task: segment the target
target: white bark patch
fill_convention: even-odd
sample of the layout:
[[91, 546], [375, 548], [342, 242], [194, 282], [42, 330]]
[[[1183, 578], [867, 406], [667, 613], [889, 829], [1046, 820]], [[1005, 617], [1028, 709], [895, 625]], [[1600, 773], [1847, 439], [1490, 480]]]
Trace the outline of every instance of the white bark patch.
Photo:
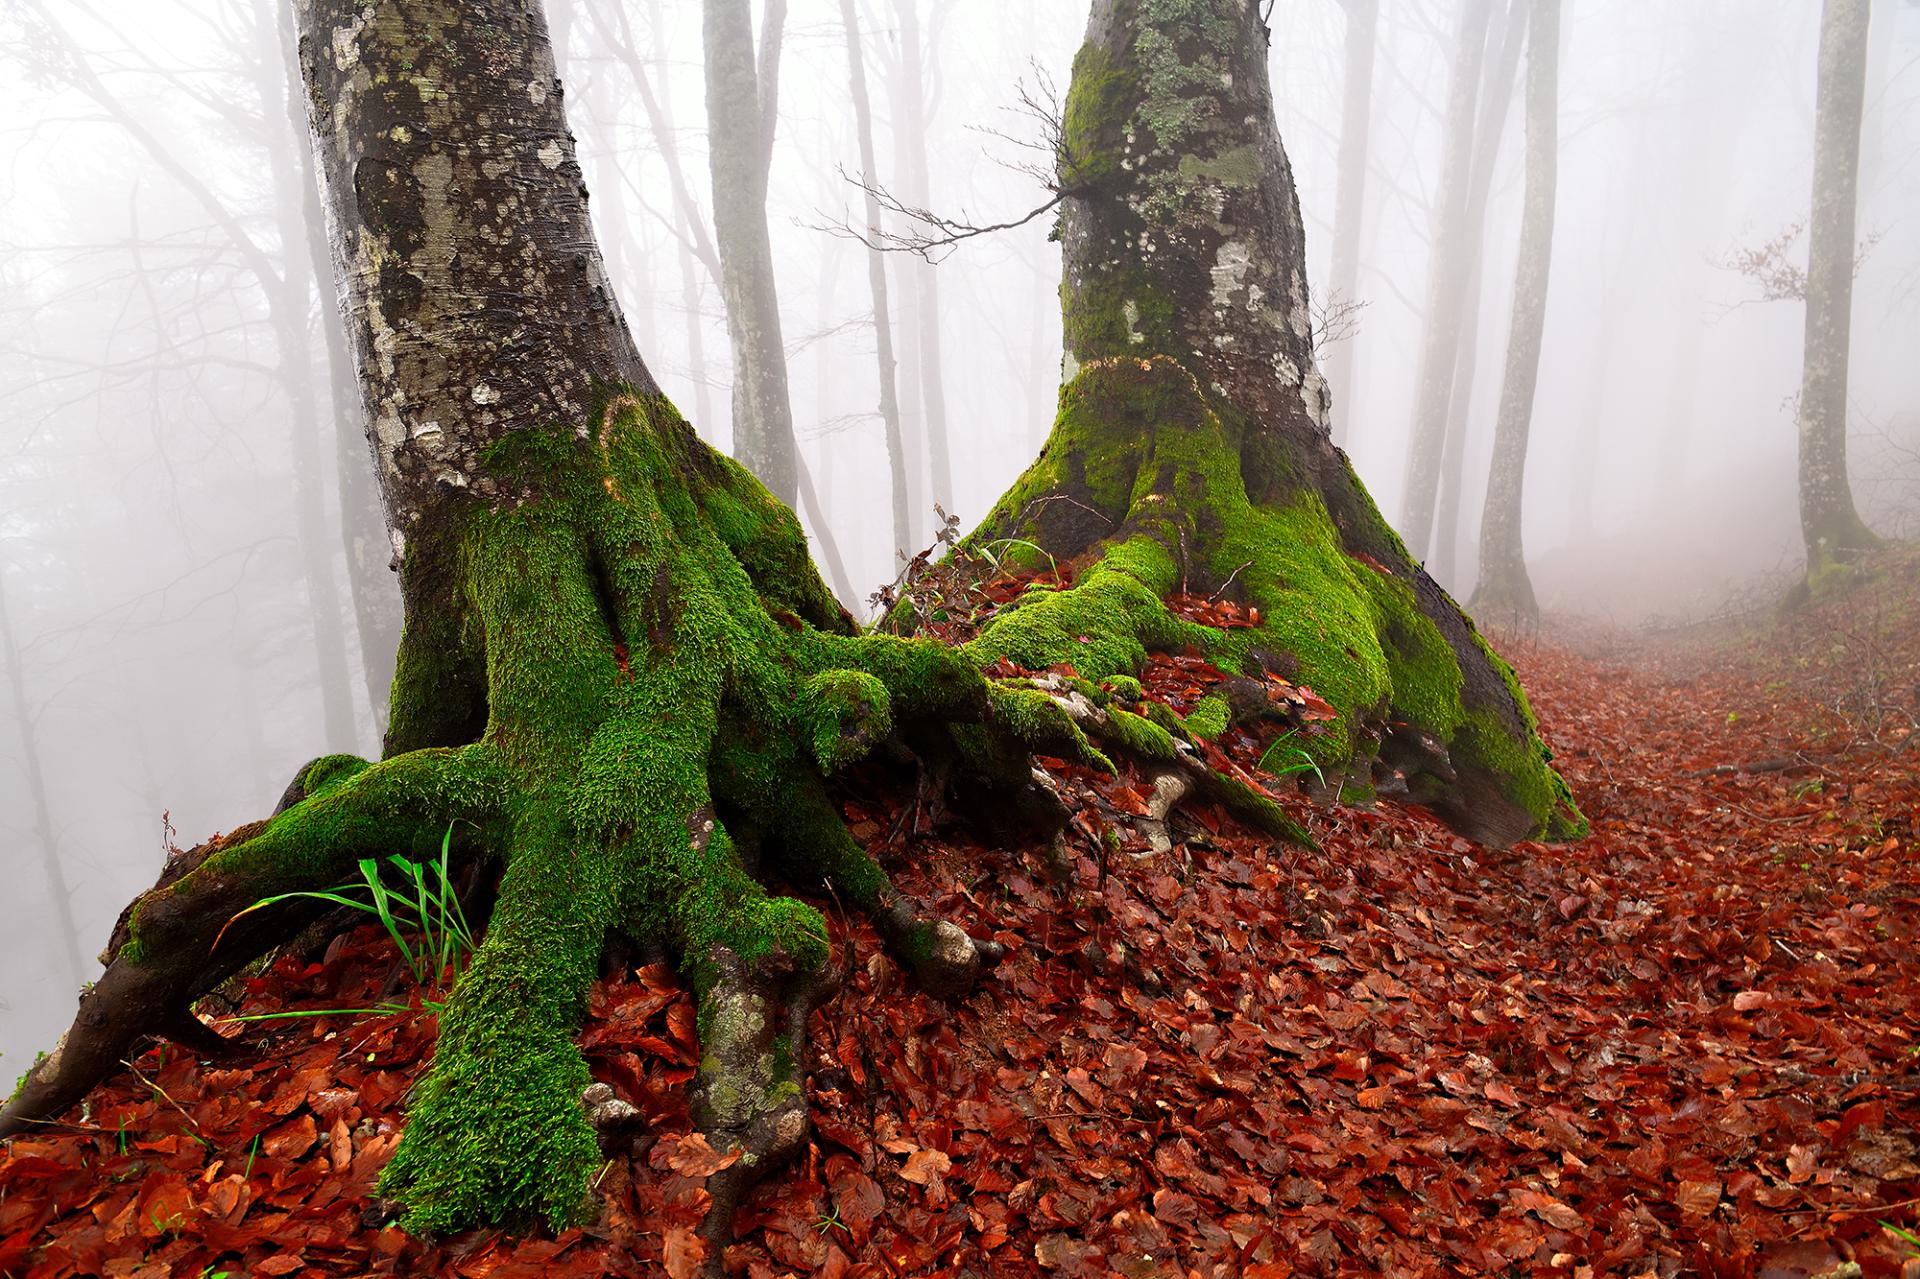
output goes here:
[[544, 81], [537, 79], [528, 81], [527, 91], [530, 102], [536, 106], [543, 105], [548, 95], [548, 86]]
[[1251, 262], [1250, 248], [1241, 241], [1230, 239], [1223, 242], [1218, 249], [1215, 264], [1209, 269], [1212, 280], [1211, 300], [1217, 309], [1232, 305], [1233, 296], [1244, 287]]
[[347, 26], [333, 28], [331, 35], [331, 45], [336, 69], [346, 71], [359, 61], [358, 36], [365, 26], [367, 18], [363, 15], [357, 15]]
[[1147, 336], [1138, 329], [1138, 324], [1140, 312], [1137, 304], [1134, 300], [1128, 299], [1123, 303], [1123, 311], [1126, 324], [1128, 340], [1132, 344], [1137, 345], [1144, 344]]
[[565, 157], [563, 149], [557, 140], [550, 139], [538, 149], [536, 154], [541, 163], [548, 169], [556, 169], [563, 161]]
[[481, 405], [490, 405], [500, 400], [500, 392], [488, 385], [483, 383], [473, 387], [470, 393], [470, 397], [474, 403]]
[[411, 141], [411, 131], [404, 125], [395, 125], [389, 132], [390, 137], [394, 142], [406, 143]]

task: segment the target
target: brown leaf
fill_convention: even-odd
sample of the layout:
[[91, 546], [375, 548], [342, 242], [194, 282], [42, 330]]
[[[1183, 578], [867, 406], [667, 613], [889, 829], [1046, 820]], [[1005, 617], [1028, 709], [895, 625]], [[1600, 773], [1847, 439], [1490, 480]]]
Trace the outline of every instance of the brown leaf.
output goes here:
[[667, 1229], [663, 1237], [662, 1258], [663, 1264], [670, 1279], [695, 1279], [707, 1257], [707, 1243], [690, 1228], [683, 1226], [674, 1226]]
[[1719, 1180], [1681, 1180], [1674, 1200], [1683, 1214], [1702, 1218], [1713, 1212], [1720, 1200], [1723, 1187]]
[[736, 1149], [723, 1154], [714, 1150], [703, 1134], [695, 1132], [679, 1138], [662, 1138], [655, 1162], [664, 1162], [665, 1166], [683, 1175], [693, 1177], [708, 1177], [728, 1167], [740, 1159], [742, 1152]]
[[930, 1149], [918, 1149], [909, 1155], [899, 1174], [903, 1179], [916, 1184], [927, 1185], [936, 1177], [950, 1170], [952, 1161], [944, 1152]]
[[262, 1136], [261, 1151], [268, 1156], [284, 1159], [297, 1159], [311, 1149], [319, 1140], [316, 1125], [312, 1114], [303, 1113], [269, 1130]]

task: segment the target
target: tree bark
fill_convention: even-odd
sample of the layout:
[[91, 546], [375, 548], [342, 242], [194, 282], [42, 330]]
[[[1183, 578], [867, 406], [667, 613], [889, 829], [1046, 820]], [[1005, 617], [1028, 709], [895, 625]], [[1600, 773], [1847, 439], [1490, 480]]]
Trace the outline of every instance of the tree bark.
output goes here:
[[1855, 266], [1855, 224], [1869, 11], [1868, 0], [1824, 0], [1821, 23], [1802, 387], [1798, 409], [1799, 505], [1810, 583], [1817, 587], [1828, 572], [1878, 541], [1856, 513], [1847, 467], [1846, 443], [1852, 285]]
[[1525, 564], [1522, 539], [1523, 486], [1531, 418], [1538, 379], [1551, 262], [1557, 179], [1560, 0], [1533, 0], [1526, 89], [1526, 186], [1507, 360], [1481, 531], [1479, 577], [1471, 606], [1478, 611], [1535, 620], [1539, 612]]
[[893, 548], [898, 555], [909, 557], [915, 553], [909, 504], [909, 489], [896, 380], [897, 369], [893, 346], [893, 329], [884, 254], [873, 246], [879, 231], [881, 215], [875, 192], [877, 185], [871, 118], [860, 32], [852, 0], [839, 0], [849, 65], [849, 83], [860, 155], [863, 208], [867, 241], [866, 258], [874, 329], [879, 385], [879, 410], [883, 425], [891, 481]]
[[1430, 250], [1428, 296], [1417, 377], [1412, 439], [1406, 469], [1400, 530], [1416, 560], [1429, 554], [1459, 336], [1457, 320], [1469, 265], [1467, 207], [1475, 110], [1491, 10], [1491, 0], [1465, 0], [1460, 13], [1444, 132], [1445, 141], [1440, 178], [1436, 194]]
[[[276, 25], [278, 64], [287, 76], [282, 94], [292, 132], [287, 142], [298, 165], [290, 174], [299, 190], [279, 192], [275, 206], [284, 211], [296, 205], [301, 211], [299, 237], [304, 245], [306, 270], [320, 292], [319, 323], [326, 353], [327, 401], [332, 411], [334, 462], [339, 481], [340, 532], [348, 570], [347, 584], [357, 630], [361, 675], [376, 733], [384, 733], [401, 620], [400, 600], [379, 492], [374, 479], [366, 425], [346, 341], [344, 317], [335, 293], [316, 161], [301, 95], [291, 9], [282, 7]], [[275, 165], [274, 177], [289, 176], [284, 165]], [[288, 271], [292, 271], [293, 244], [287, 243]], [[272, 98], [263, 86], [263, 107]], [[262, 46], [272, 47], [263, 32]]]
[[748, 0], [704, 0], [704, 38], [714, 226], [734, 359], [734, 452], [782, 501], [793, 505], [798, 493], [796, 452], [770, 240], [766, 219], [767, 169], [766, 113], [772, 109], [759, 82]]
[[1156, 600], [1175, 591], [1237, 598], [1258, 614], [1252, 630], [1204, 642], [1219, 664], [1308, 683], [1341, 713], [1336, 726], [1310, 744], [1322, 769], [1351, 793], [1407, 792], [1474, 837], [1493, 842], [1580, 830], [1581, 819], [1547, 762], [1517, 682], [1387, 526], [1328, 434], [1325, 385], [1313, 362], [1302, 227], [1289, 165], [1275, 127], [1259, 7], [1232, 0], [1179, 5], [1183, 18], [1136, 0], [1098, 0], [1073, 72], [1062, 170], [1066, 368], [1059, 421], [1040, 458], [994, 509], [972, 543], [1020, 538], [1078, 574], [1074, 587], [1025, 604], [975, 645], [1034, 669], [1066, 661], [1097, 682], [1138, 645], [1169, 642]]
[[[1365, 194], [1369, 148], [1372, 79], [1377, 40], [1378, 0], [1343, 0], [1346, 17], [1343, 94], [1328, 305], [1357, 304], [1360, 234], [1365, 215]], [[1327, 355], [1327, 377], [1335, 443], [1351, 445], [1350, 409], [1355, 340], [1350, 339], [1335, 343]]]

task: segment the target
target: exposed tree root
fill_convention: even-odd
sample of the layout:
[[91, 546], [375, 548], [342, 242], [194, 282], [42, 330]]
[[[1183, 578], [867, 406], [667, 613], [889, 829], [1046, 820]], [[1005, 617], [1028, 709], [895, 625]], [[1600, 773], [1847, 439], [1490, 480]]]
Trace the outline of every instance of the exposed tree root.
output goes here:
[[[1162, 727], [1058, 676], [986, 678], [990, 650], [856, 632], [814, 574], [794, 518], [738, 467], [704, 447], [663, 400], [623, 396], [610, 401], [594, 433], [526, 432], [495, 449], [496, 501], [451, 496], [438, 532], [410, 546], [404, 576], [409, 618], [397, 669], [386, 759], [325, 758], [303, 770], [274, 815], [176, 861], [122, 918], [105, 978], [86, 997], [72, 1031], [0, 1117], [0, 1132], [53, 1118], [124, 1061], [141, 1035], [172, 1035], [197, 1053], [230, 1047], [192, 1014], [192, 1003], [315, 915], [296, 901], [249, 912], [263, 898], [342, 883], [362, 858], [436, 853], [451, 829], [462, 856], [501, 865], [499, 894], [478, 949], [442, 1011], [437, 1054], [410, 1107], [407, 1131], [381, 1182], [412, 1229], [442, 1233], [478, 1224], [574, 1224], [592, 1214], [591, 1174], [634, 1136], [637, 1111], [591, 1079], [574, 1038], [606, 947], [626, 938], [673, 954], [696, 992], [703, 1056], [693, 1088], [693, 1112], [715, 1149], [738, 1157], [712, 1179], [707, 1234], [717, 1266], [741, 1195], [806, 1141], [806, 1018], [832, 988], [824, 922], [810, 906], [763, 890], [761, 871], [827, 889], [865, 912], [930, 993], [961, 998], [1003, 954], [1001, 946], [918, 911], [845, 827], [824, 780], [883, 743], [923, 762], [925, 779], [996, 815], [1014, 814], [1048, 834], [1062, 807], [1036, 780], [1031, 751], [1113, 768], [1109, 752], [1134, 757], [1178, 780], [1164, 808], [1188, 793], [1218, 801], [1281, 839], [1305, 834], [1258, 789], [1216, 773], [1185, 726]], [[1137, 670], [1149, 644], [1179, 646], [1206, 633], [1169, 615], [1138, 581], [1116, 577], [1080, 589], [1113, 591], [1114, 612], [1061, 622], [1110, 654], [1113, 669]]]

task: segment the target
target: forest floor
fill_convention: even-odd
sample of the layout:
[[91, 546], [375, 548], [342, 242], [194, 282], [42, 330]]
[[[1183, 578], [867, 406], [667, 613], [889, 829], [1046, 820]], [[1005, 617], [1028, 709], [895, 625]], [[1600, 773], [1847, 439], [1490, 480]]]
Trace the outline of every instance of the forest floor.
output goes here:
[[[1920, 1234], [1920, 949], [1920, 742], [1920, 554], [1890, 554], [1871, 582], [1782, 621], [1767, 613], [1658, 634], [1563, 627], [1505, 643], [1594, 830], [1582, 843], [1483, 851], [1414, 809], [1320, 812], [1289, 800], [1322, 842], [1318, 852], [1271, 846], [1203, 807], [1187, 815], [1172, 853], [1153, 855], [1130, 827], [1142, 782], [1055, 767], [1080, 806], [1062, 860], [914, 834], [911, 806], [869, 777], [847, 816], [911, 892], [1012, 950], [969, 1000], [947, 1006], [916, 991], [865, 926], [823, 901], [849, 974], [845, 990], [814, 1017], [814, 1143], [748, 1201], [730, 1262], [749, 1275], [959, 1276], [1616, 1275], [1920, 1275], [1919, 1250], [1886, 1225]], [[45, 1136], [12, 1142], [0, 1167], [0, 1273], [11, 1276], [688, 1275], [702, 1256], [694, 1231], [716, 1158], [691, 1131], [685, 1100], [696, 1057], [692, 1001], [666, 967], [645, 965], [597, 986], [582, 1043], [596, 1074], [648, 1113], [650, 1132], [601, 1173], [605, 1212], [593, 1228], [517, 1239], [482, 1231], [425, 1244], [384, 1223], [373, 1182], [397, 1141], [404, 1095], [432, 1052], [434, 1019], [424, 1012], [249, 1023], [250, 1055], [217, 1067], [156, 1047]], [[370, 926], [250, 981], [247, 1012], [369, 1005], [397, 989], [394, 949]], [[1179, 704], [1212, 676], [1194, 659], [1159, 659], [1148, 686]], [[1250, 768], [1260, 744], [1240, 733], [1227, 753]]]

